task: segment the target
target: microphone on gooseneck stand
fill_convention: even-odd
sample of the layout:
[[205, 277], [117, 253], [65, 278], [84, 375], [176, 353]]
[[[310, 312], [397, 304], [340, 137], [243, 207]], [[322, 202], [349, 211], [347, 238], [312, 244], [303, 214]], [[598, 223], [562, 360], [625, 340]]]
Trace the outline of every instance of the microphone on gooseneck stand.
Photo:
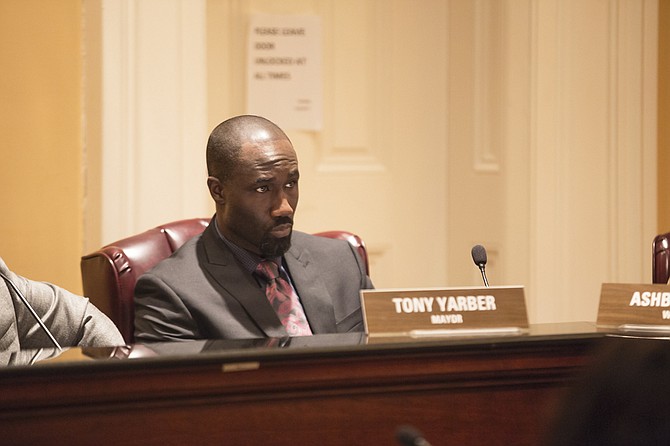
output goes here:
[[403, 446], [431, 446], [431, 444], [424, 438], [422, 433], [410, 426], [402, 426], [398, 428], [396, 434], [396, 438], [399, 443]]
[[58, 350], [62, 350], [62, 348], [57, 341], [25, 297], [18, 288], [7, 276], [0, 272], [0, 276], [4, 279], [8, 286], [9, 290], [14, 292], [28, 309], [30, 313], [53, 344]]
[[485, 248], [481, 245], [476, 245], [472, 248], [471, 252], [474, 263], [479, 267], [485, 286], [489, 288], [489, 284], [486, 275], [485, 270], [485, 266], [487, 262], [487, 254]]

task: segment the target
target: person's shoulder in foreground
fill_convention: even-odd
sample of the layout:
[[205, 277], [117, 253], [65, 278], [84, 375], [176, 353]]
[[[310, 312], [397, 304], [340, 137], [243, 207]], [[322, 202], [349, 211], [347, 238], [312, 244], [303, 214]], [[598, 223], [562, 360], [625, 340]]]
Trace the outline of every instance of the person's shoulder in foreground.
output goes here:
[[556, 406], [544, 435], [544, 446], [665, 446], [670, 443], [670, 344], [666, 338], [642, 336], [622, 337], [606, 337], [592, 352], [593, 357], [580, 373], [576, 375]]
[[94, 347], [121, 346], [125, 343], [118, 329], [108, 317], [91, 304], [87, 298], [76, 295], [62, 288], [49, 283], [27, 279], [10, 271], [2, 258], [0, 258], [0, 272], [4, 277], [0, 277], [0, 351], [15, 351], [23, 349], [49, 348], [54, 346], [48, 336], [39, 325], [29, 310], [17, 294], [17, 290], [23, 295], [62, 347], [83, 346]]
[[217, 211], [207, 229], [138, 280], [135, 296], [135, 336], [139, 341], [215, 338], [242, 338], [291, 335], [279, 308], [274, 308], [266, 294], [271, 285], [267, 278], [258, 275], [260, 266], [272, 260], [279, 268], [278, 282], [285, 279], [297, 312], [304, 314], [313, 334], [363, 330], [359, 291], [364, 288], [372, 288], [372, 284], [355, 249], [345, 241], [327, 239], [292, 231], [299, 194], [299, 173], [297, 156], [289, 139], [279, 127], [263, 117], [244, 115], [225, 120], [213, 130], [208, 140], [206, 154], [208, 174], [207, 185]]

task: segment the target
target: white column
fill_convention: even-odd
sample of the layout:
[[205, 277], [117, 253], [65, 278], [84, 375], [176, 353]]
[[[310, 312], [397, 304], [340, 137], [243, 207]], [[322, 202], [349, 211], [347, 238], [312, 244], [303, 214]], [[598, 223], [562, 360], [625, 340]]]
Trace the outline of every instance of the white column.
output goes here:
[[211, 213], [205, 182], [205, 147], [207, 134], [206, 67], [206, 5], [204, 0], [104, 0], [102, 13], [102, 242], [107, 243], [171, 220], [207, 215]]

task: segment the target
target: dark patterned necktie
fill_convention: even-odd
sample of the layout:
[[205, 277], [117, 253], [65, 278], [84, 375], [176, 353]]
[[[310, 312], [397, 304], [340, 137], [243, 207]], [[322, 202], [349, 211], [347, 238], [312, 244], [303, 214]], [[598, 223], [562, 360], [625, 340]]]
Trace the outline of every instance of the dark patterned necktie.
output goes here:
[[278, 265], [272, 261], [264, 260], [256, 267], [256, 272], [259, 276], [267, 281], [265, 292], [267, 297], [290, 336], [302, 336], [311, 335], [312, 333], [301, 305], [293, 288], [285, 279], [280, 276]]

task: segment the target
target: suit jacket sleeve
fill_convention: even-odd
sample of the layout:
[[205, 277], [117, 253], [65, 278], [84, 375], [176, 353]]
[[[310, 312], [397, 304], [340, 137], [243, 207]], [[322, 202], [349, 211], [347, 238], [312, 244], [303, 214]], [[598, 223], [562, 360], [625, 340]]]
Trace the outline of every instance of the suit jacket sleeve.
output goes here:
[[135, 290], [135, 337], [138, 342], [166, 341], [190, 339], [197, 339], [201, 338], [196, 322], [188, 308], [177, 294], [166, 282], [156, 275], [149, 272], [139, 277]]
[[[90, 346], [95, 347], [124, 345], [124, 341], [119, 331], [110, 319], [89, 302], [88, 298], [79, 296], [52, 284], [27, 279], [9, 271], [4, 262], [0, 258], [0, 269], [19, 289], [52, 333], [61, 346]], [[8, 286], [3, 279], [0, 284], [0, 293], [3, 299], [8, 299], [13, 303], [14, 315], [4, 314], [2, 324], [14, 328], [5, 331], [5, 335], [14, 336], [19, 340], [13, 344], [22, 349], [52, 347], [50, 340], [38, 325], [29, 311], [18, 297], [9, 292]]]

